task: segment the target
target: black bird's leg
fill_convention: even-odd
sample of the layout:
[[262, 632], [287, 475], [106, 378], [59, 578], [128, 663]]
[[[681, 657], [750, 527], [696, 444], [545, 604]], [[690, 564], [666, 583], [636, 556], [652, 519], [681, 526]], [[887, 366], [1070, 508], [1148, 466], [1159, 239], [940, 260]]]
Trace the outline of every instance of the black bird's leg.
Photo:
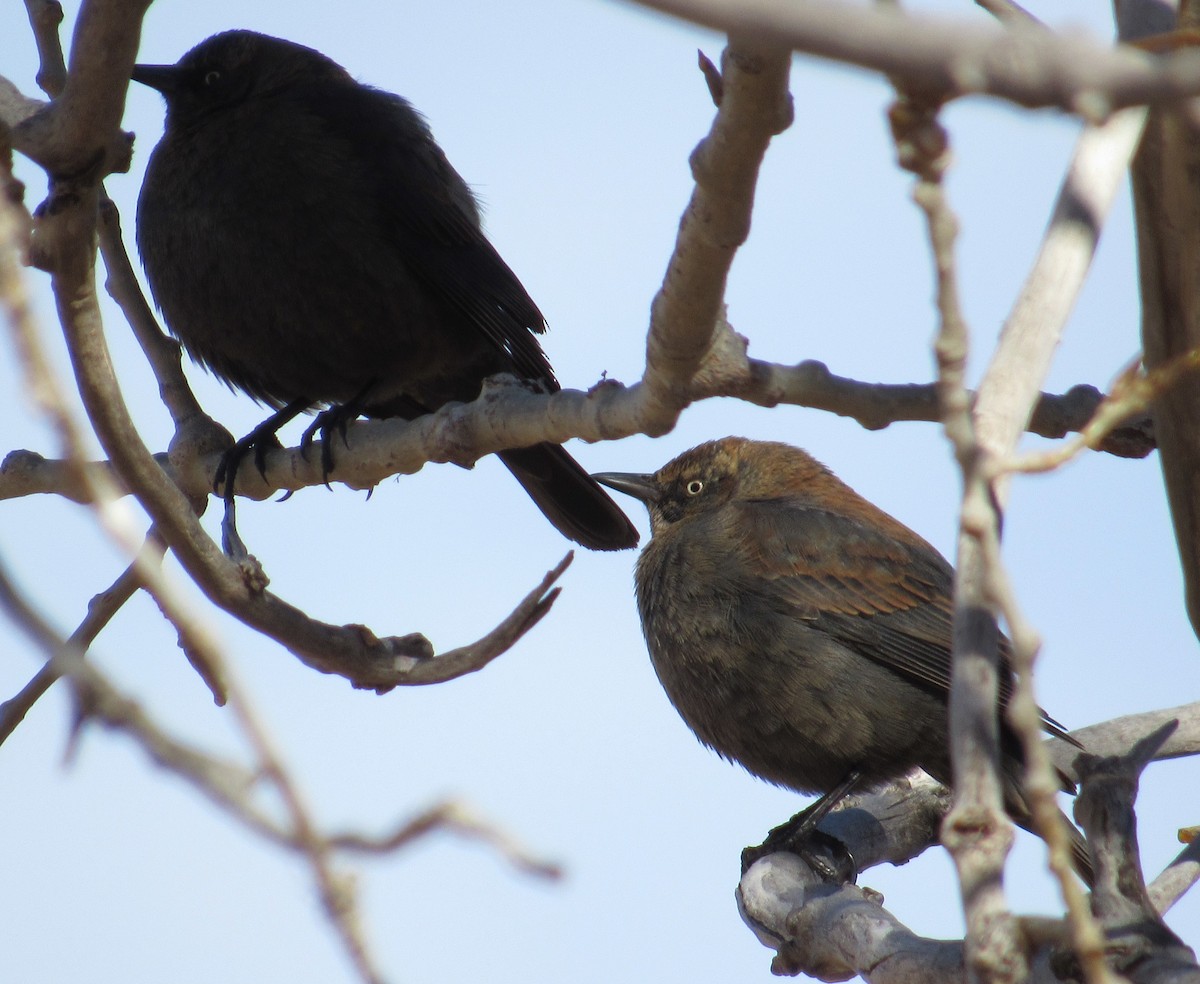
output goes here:
[[[853, 858], [845, 844], [816, 828], [842, 799], [854, 790], [861, 778], [861, 773], [855, 769], [835, 787], [812, 804], [769, 832], [762, 844], [744, 849], [741, 860], [743, 873], [759, 859], [777, 851], [787, 851], [798, 855], [826, 880], [837, 882], [854, 882], [857, 874]], [[813, 850], [818, 842], [832, 852], [836, 860], [831, 861], [825, 853]]]
[[222, 526], [223, 548], [228, 555], [239, 559], [246, 554], [246, 549], [236, 531], [235, 481], [237, 472], [243, 458], [253, 449], [255, 465], [265, 480], [265, 456], [268, 449], [280, 446], [276, 434], [278, 429], [311, 406], [311, 401], [301, 399], [291, 401], [274, 413], [265, 421], [223, 453], [214, 477], [213, 489], [215, 493], [224, 485], [223, 495], [225, 510]]
[[265, 480], [265, 455], [269, 449], [280, 446], [275, 436], [278, 429], [301, 413], [311, 405], [311, 400], [293, 400], [272, 414], [269, 418], [223, 453], [214, 477], [213, 489], [215, 493], [224, 485], [224, 498], [227, 504], [233, 499], [236, 474], [243, 458], [253, 449], [255, 465]]
[[305, 430], [300, 443], [301, 453], [306, 457], [315, 436], [319, 431], [321, 438], [321, 458], [322, 476], [325, 486], [329, 488], [329, 477], [334, 468], [333, 449], [333, 433], [339, 433], [344, 443], [348, 448], [347, 425], [361, 415], [366, 406], [366, 396], [376, 384], [377, 380], [372, 379], [350, 400], [340, 404], [334, 404], [317, 414], [312, 424]]

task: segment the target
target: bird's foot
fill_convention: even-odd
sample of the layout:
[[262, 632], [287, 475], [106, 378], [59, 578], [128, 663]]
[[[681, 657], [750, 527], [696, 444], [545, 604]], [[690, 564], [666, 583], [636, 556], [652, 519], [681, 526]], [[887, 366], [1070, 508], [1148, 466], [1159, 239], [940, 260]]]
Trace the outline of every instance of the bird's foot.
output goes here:
[[241, 464], [247, 455], [253, 452], [253, 461], [260, 475], [266, 480], [265, 460], [268, 452], [282, 447], [272, 428], [267, 428], [268, 421], [237, 442], [223, 453], [219, 462], [214, 476], [213, 491], [222, 495], [227, 502], [233, 498], [236, 475]]
[[282, 447], [276, 436], [277, 430], [304, 410], [310, 402], [297, 400], [286, 405], [223, 453], [216, 469], [213, 485], [214, 492], [222, 495], [226, 507], [222, 527], [223, 548], [228, 556], [238, 559], [249, 555], [236, 530], [235, 505], [235, 489], [237, 472], [244, 458], [253, 451], [253, 460], [260, 475], [266, 480], [266, 456], [269, 451]]
[[250, 451], [254, 451], [254, 462], [261, 476], [266, 479], [266, 456], [268, 452], [282, 447], [276, 436], [278, 429], [301, 413], [311, 404], [306, 400], [297, 400], [286, 404], [248, 434], [223, 453], [214, 476], [213, 491], [220, 494], [224, 485], [224, 497], [227, 503], [233, 499], [236, 475], [242, 461]]
[[759, 845], [745, 848], [741, 855], [741, 868], [743, 875], [755, 863], [763, 857], [782, 851], [794, 854], [799, 857], [823, 880], [832, 884], [854, 884], [857, 878], [857, 867], [854, 859], [846, 844], [839, 839], [818, 829], [803, 831], [797, 836], [785, 836], [780, 833], [794, 824], [790, 821], [769, 832], [767, 838]]
[[220, 492], [223, 486], [224, 515], [222, 522], [222, 547], [225, 554], [239, 563], [249, 557], [249, 553], [236, 528], [235, 481], [239, 465], [252, 449], [255, 465], [265, 481], [265, 457], [268, 449], [282, 447], [272, 431], [260, 434], [261, 428], [257, 429], [224, 452], [218, 464], [214, 479], [214, 492]]
[[309, 449], [318, 433], [320, 434], [322, 480], [327, 488], [331, 488], [329, 478], [334, 468], [333, 437], [334, 433], [339, 434], [343, 442], [348, 448], [347, 429], [349, 421], [357, 417], [358, 413], [347, 413], [344, 405], [335, 405], [317, 414], [313, 422], [303, 433], [300, 444], [301, 454], [307, 459]]
[[792, 816], [789, 820], [771, 829], [762, 844], [745, 849], [742, 854], [742, 874], [760, 858], [778, 851], [786, 851], [798, 855], [823, 879], [838, 884], [855, 882], [857, 875], [857, 867], [847, 846], [839, 839], [820, 830], [818, 826], [841, 800], [857, 786], [861, 777], [859, 770], [852, 770], [841, 782], [808, 807]]
[[374, 386], [374, 381], [351, 400], [340, 404], [334, 404], [317, 414], [313, 422], [303, 433], [300, 444], [301, 453], [307, 460], [307, 453], [318, 433], [320, 434], [322, 479], [327, 488], [330, 488], [329, 479], [334, 467], [333, 440], [335, 434], [340, 436], [343, 444], [349, 449], [347, 434], [348, 424], [360, 416], [364, 408], [364, 395]]

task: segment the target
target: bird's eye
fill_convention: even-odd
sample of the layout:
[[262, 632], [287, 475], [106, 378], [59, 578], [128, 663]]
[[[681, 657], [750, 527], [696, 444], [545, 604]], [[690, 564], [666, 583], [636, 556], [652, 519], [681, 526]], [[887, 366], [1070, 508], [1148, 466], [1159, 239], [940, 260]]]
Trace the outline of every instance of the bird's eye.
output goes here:
[[221, 80], [221, 73], [216, 70], [210, 70], [204, 75], [203, 82], [205, 86], [211, 88], [217, 85]]
[[686, 493], [690, 496], [695, 496], [700, 494], [704, 487], [704, 483], [699, 480], [690, 480], [685, 487]]

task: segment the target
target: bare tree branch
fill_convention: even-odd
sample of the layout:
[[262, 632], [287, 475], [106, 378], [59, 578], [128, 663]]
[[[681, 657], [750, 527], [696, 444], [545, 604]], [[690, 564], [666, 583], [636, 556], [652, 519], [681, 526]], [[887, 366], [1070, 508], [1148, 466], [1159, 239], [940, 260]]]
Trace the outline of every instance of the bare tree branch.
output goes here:
[[[955, 760], [961, 807], [946, 836], [1000, 847], [960, 862], [975, 972], [995, 981], [1020, 977], [1026, 953], [1047, 941], [1074, 943], [1092, 980], [1103, 977], [1099, 947], [1064, 874], [1073, 931], [1013, 919], [1005, 906], [998, 879], [1006, 837], [994, 767], [995, 733], [967, 741], [993, 709], [998, 609], [1012, 629], [1022, 684], [1012, 710], [1034, 771], [1030, 797], [1039, 828], [1055, 843], [1050, 771], [1039, 749], [1031, 672], [1037, 644], [1000, 566], [998, 531], [1012, 446], [1023, 426], [1040, 433], [1085, 429], [1089, 438], [1110, 426], [1114, 404], [1081, 386], [1056, 399], [1042, 394], [1033, 424], [1025, 424], [1144, 113], [1128, 109], [1084, 137], [1040, 256], [977, 398], [965, 386], [966, 327], [959, 308], [953, 258], [955, 222], [939, 188], [945, 141], [935, 118], [940, 101], [966, 92], [989, 93], [1027, 105], [1056, 105], [1094, 120], [1142, 100], [1166, 105], [1200, 92], [1200, 56], [1187, 50], [1158, 57], [1041, 31], [1012, 0], [976, 0], [1010, 21], [1006, 31], [824, 2], [785, 5], [768, 0], [646, 0], [648, 5], [734, 31], [719, 72], [704, 73], [719, 113], [691, 160], [697, 184], [651, 316], [644, 379], [628, 388], [615, 383], [547, 396], [505, 380], [490, 383], [472, 405], [450, 406], [417, 422], [372, 422], [354, 426], [336, 478], [364, 488], [432, 461], [474, 462], [483, 453], [540, 442], [666, 433], [694, 400], [726, 394], [766, 406], [788, 403], [823, 407], [875, 428], [903, 418], [944, 421], [965, 475], [956, 649], [973, 657], [956, 668]], [[0, 467], [0, 498], [52, 491], [92, 505], [110, 526], [113, 496], [133, 489], [187, 570], [213, 602], [286, 646], [309, 665], [376, 689], [443, 681], [479, 668], [514, 644], [553, 605], [569, 554], [496, 629], [474, 644], [437, 656], [421, 635], [377, 639], [365, 626], [324, 626], [272, 595], [257, 564], [231, 565], [197, 523], [228, 435], [199, 408], [180, 368], [179, 349], [156, 325], [122, 248], [118, 216], [104, 203], [100, 177], [127, 164], [128, 141], [117, 127], [145, 3], [85, 2], [68, 74], [57, 46], [56, 4], [27, 0], [43, 60], [39, 80], [54, 102], [30, 100], [0, 78], [0, 135], [48, 168], [53, 191], [37, 230], [34, 258], [51, 272], [81, 392], [111, 463], [85, 463], [67, 422], [59, 462], [18, 452]], [[729, 265], [748, 232], [758, 170], [770, 139], [790, 123], [788, 47], [889, 72], [915, 99], [903, 109], [901, 154], [919, 175], [918, 202], [927, 214], [939, 286], [939, 379], [923, 387], [871, 385], [834, 376], [819, 362], [784, 367], [746, 358], [747, 343], [726, 323], [722, 304]], [[544, 875], [555, 872], [456, 804], [440, 804], [381, 837], [322, 833], [247, 704], [233, 688], [232, 709], [255, 754], [253, 770], [218, 761], [173, 739], [79, 658], [106, 618], [146, 578], [160, 605], [221, 693], [220, 662], [204, 663], [209, 641], [161, 580], [129, 569], [67, 641], [13, 602], [19, 620], [52, 657], [41, 675], [69, 674], [83, 714], [131, 734], [155, 761], [182, 775], [251, 828], [307, 858], [323, 902], [363, 980], [380, 980], [356, 923], [353, 889], [332, 864], [337, 851], [382, 854], [432, 829], [452, 829], [490, 841], [518, 866]], [[834, 977], [859, 972], [873, 981], [962, 979], [963, 947], [920, 940], [896, 923], [867, 892], [807, 885], [786, 857], [772, 856], [750, 869], [738, 893], [744, 915], [781, 950], [776, 967]], [[90, 244], [98, 217], [110, 292], [127, 315], [160, 383], [177, 431], [169, 456], [150, 456], [121, 401], [100, 326]], [[859, 865], [899, 860], [931, 840], [946, 794], [912, 781], [848, 801], [826, 821], [853, 848]], [[247, 470], [238, 493], [259, 497], [320, 482], [319, 466], [292, 450], [269, 454], [266, 480]], [[1200, 252], [1174, 242], [1150, 258], [1167, 269], [1156, 288], [1192, 292], [1195, 277], [1171, 264]], [[1153, 446], [1145, 418], [1109, 433], [1107, 449]], [[0, 252], [15, 254], [23, 216], [0, 204]], [[1159, 754], [1200, 747], [1193, 712]], [[1187, 850], [1160, 891], [1164, 899], [1200, 870]], [[1166, 130], [1163, 170], [1188, 173], [1193, 136], [1179, 157]], [[12, 712], [23, 715], [42, 683], [0, 708], [0, 743]], [[265, 778], [285, 802], [283, 821], [254, 800]], [[23, 320], [18, 293], [0, 284], [16, 322]], [[1088, 169], [1103, 155], [1085, 141], [1107, 142], [1099, 178]], [[1131, 837], [1117, 837], [1109, 848], [1110, 859], [1129, 849]], [[1192, 471], [1200, 451], [1173, 451]], [[55, 381], [39, 369], [29, 375], [38, 389]], [[1047, 422], [1058, 399], [1069, 423]], [[1175, 408], [1175, 440], [1190, 419]], [[1200, 537], [1179, 526], [1182, 550]], [[827, 928], [836, 917], [851, 931], [844, 937]], [[0, 595], [17, 597], [0, 570]], [[1173, 498], [1178, 525], [1192, 518]], [[1166, 399], [1154, 391], [1160, 426]], [[1180, 495], [1195, 497], [1190, 473]]]
[[[136, 494], [189, 574], [215, 603], [288, 647], [310, 665], [349, 677], [356, 685], [384, 689], [408, 681], [441, 678], [447, 669], [430, 669], [431, 647], [419, 635], [381, 640], [360, 627], [337, 628], [313, 621], [265, 590], [265, 578], [252, 557], [242, 565], [229, 564], [193, 519], [192, 506], [150, 457], [132, 425], [113, 376], [96, 306], [88, 244], [97, 209], [95, 183], [103, 167], [68, 182], [59, 179], [36, 235], [39, 264], [50, 270], [79, 388], [98, 435], [120, 477]], [[738, 241], [744, 238], [758, 165], [771, 134], [787, 123], [786, 54], [762, 55], [751, 45], [732, 48], [727, 59], [724, 103], [717, 116], [712, 139], [702, 143], [694, 159], [698, 181], [697, 197], [682, 227], [679, 251], [687, 260], [672, 264], [657, 303], [649, 341], [649, 365], [636, 411], [660, 431], [671, 425], [683, 404], [677, 391], [707, 350], [719, 306], [721, 285]], [[87, 140], [92, 131], [69, 114], [86, 106], [104, 113], [119, 103], [87, 100], [78, 94], [95, 87], [124, 92], [129, 66], [119, 80], [111, 76], [114, 60], [73, 59], [62, 100], [20, 124], [26, 152], [49, 167], [64, 155], [63, 133]], [[494, 640], [524, 632], [507, 623], [481, 644], [456, 652], [446, 665], [474, 665], [494, 652]], [[124, 45], [132, 22], [119, 20], [108, 26], [100, 20], [82, 19], [77, 38], [92, 30], [98, 37], [119, 36]], [[545, 610], [540, 603], [519, 607], [534, 623]], [[713, 196], [707, 188], [714, 183], [722, 192]], [[109, 268], [120, 272], [120, 257]], [[764, 85], [774, 96], [763, 99]]]
[[[96, 185], [74, 180], [54, 183], [51, 202], [36, 230], [39, 259], [52, 270], [52, 281], [81, 395], [100, 439], [126, 485], [139, 490], [139, 499], [185, 568], [214, 602], [283, 644], [315, 669], [343, 674], [358, 686], [384, 690], [409, 681], [423, 682], [478, 668], [495, 656], [501, 640], [514, 640], [541, 618], [557, 593], [532, 601], [526, 599], [509, 619], [478, 644], [453, 652], [445, 666], [433, 666], [430, 644], [420, 635], [380, 638], [361, 626], [330, 626], [312, 619], [266, 592], [260, 570], [230, 564], [198, 525], [190, 503], [145, 449], [130, 419], [114, 377], [103, 335], [94, 289], [92, 239], [98, 204]], [[173, 589], [152, 571], [142, 571], [142, 577], [188, 641], [188, 652], [202, 653], [210, 644], [200, 641], [206, 632], [173, 596]], [[36, 352], [36, 332], [16, 307], [13, 321], [28, 352]], [[79, 446], [60, 400], [54, 399], [55, 416], [68, 448]], [[53, 388], [44, 359], [30, 355], [26, 360], [38, 386]], [[84, 468], [75, 450], [68, 456], [78, 480], [85, 485], [98, 477]], [[81, 71], [98, 73], [97, 84], [104, 83], [104, 59], [83, 58]], [[112, 491], [92, 489], [89, 497], [103, 516]], [[1, 240], [13, 242], [12, 222]], [[10, 216], [12, 210], [0, 204], [2, 216]], [[136, 551], [125, 536], [124, 541], [132, 556]], [[58, 123], [69, 131], [81, 125]]]
[[62, 5], [56, 0], [25, 0], [26, 11], [32, 30], [39, 57], [39, 69], [35, 80], [42, 91], [52, 97], [57, 96], [66, 84], [66, 67], [59, 38], [59, 30], [63, 17]]
[[1200, 880], [1200, 838], [1194, 838], [1160, 875], [1148, 886], [1147, 891], [1156, 911], [1165, 914], [1191, 888]]
[[1006, 501], [1008, 484], [1001, 463], [1011, 454], [1091, 262], [1100, 230], [1141, 136], [1147, 114], [1140, 108], [1120, 112], [1102, 126], [1086, 127], [1078, 143], [1039, 254], [1006, 324], [998, 347], [980, 389], [975, 414], [979, 442], [988, 455], [986, 469], [1000, 465], [999, 474], [988, 483], [988, 501], [980, 501], [990, 519], [979, 542], [991, 603], [1003, 611], [1013, 634], [1013, 662], [1018, 684], [1008, 714], [1022, 741], [1028, 765], [1026, 789], [1035, 826], [1051, 846], [1051, 862], [1066, 900], [1075, 953], [1089, 982], [1111, 980], [1098, 927], [1069, 868], [1067, 839], [1054, 798], [1058, 784], [1040, 739], [1041, 714], [1032, 687], [1033, 664], [1041, 642], [1020, 613], [1000, 561], [997, 518]]
[[[621, 398], [630, 391], [610, 381], [588, 393], [569, 389], [549, 396], [530, 392], [521, 382], [500, 376], [488, 385], [481, 399], [465, 405], [453, 405], [413, 423], [396, 420], [360, 421], [349, 426], [347, 446], [340, 447], [332, 480], [356, 489], [368, 489], [399, 473], [413, 473], [430, 461], [453, 461], [463, 466], [506, 446], [504, 435], [511, 433], [525, 443], [580, 438], [593, 441], [628, 436], [611, 429], [595, 405]], [[766, 407], [787, 404], [822, 409], [853, 418], [871, 430], [899, 421], [936, 421], [935, 384], [870, 384], [834, 375], [820, 362], [808, 361], [789, 367], [749, 360], [746, 364], [756, 382], [725, 392], [709, 392], [703, 396], [735, 396]], [[1125, 457], [1143, 457], [1155, 447], [1149, 417], [1127, 415], [1115, 428], [1104, 395], [1091, 386], [1076, 386], [1062, 394], [1041, 394], [1028, 431], [1047, 437], [1060, 438], [1069, 430], [1085, 428], [1083, 443]], [[177, 470], [164, 452], [154, 458], [178, 486], [196, 496], [208, 495], [225, 445], [224, 430], [200, 413], [173, 445], [172, 456], [184, 469]], [[58, 494], [78, 502], [88, 502], [86, 487], [64, 461], [47, 459], [30, 450], [11, 451], [0, 464], [0, 500], [34, 494]], [[252, 468], [238, 475], [237, 494], [258, 500], [324, 483], [318, 460], [298, 447], [268, 451], [265, 478]], [[1077, 443], [1045, 454], [1054, 465], [1076, 452]], [[1014, 469], [1050, 467], [1033, 456], [1012, 461]], [[103, 469], [113, 482], [117, 475], [106, 462], [90, 462], [87, 468]]]
[[978, 437], [986, 456], [981, 462], [979, 511], [988, 521], [980, 527], [975, 558], [982, 565], [988, 604], [1003, 613], [1013, 638], [1012, 660], [1017, 682], [1008, 717], [1021, 739], [1027, 763], [1025, 790], [1034, 826], [1051, 847], [1050, 860], [1066, 902], [1075, 951], [1089, 982], [1110, 980], [1099, 929], [1071, 869], [1069, 836], [1055, 801], [1059, 783], [1041, 741], [1041, 714], [1033, 688], [1033, 668], [1041, 641], [1019, 609], [1002, 564], [999, 546], [999, 516], [1007, 499], [1007, 479], [1003, 470], [992, 479], [993, 462], [1003, 462], [1011, 453], [1036, 400], [1040, 385], [1091, 264], [1100, 232], [1144, 126], [1145, 112], [1134, 108], [1117, 114], [1101, 126], [1088, 126], [1080, 136], [1039, 253], [1003, 329], [1001, 340], [979, 391], [975, 414]]
[[[1138, 243], [1139, 278], [1143, 317], [1142, 336], [1146, 368], [1152, 372], [1200, 349], [1200, 286], [1194, 260], [1200, 247], [1200, 191], [1194, 177], [1200, 167], [1200, 136], [1187, 121], [1162, 110], [1152, 116], [1132, 171]], [[1186, 606], [1193, 629], [1200, 636], [1200, 436], [1195, 422], [1200, 418], [1200, 375], [1191, 373], [1157, 395], [1153, 404], [1162, 467], [1184, 575]]]
[[1014, 693], [1008, 707], [1008, 718], [1021, 739], [1026, 765], [1022, 791], [1035, 829], [1047, 844], [1051, 872], [1056, 876], [1067, 910], [1066, 920], [1070, 933], [1070, 943], [1088, 981], [1098, 984], [1116, 981], [1104, 961], [1103, 940], [1099, 926], [1092, 916], [1087, 899], [1074, 871], [1072, 841], [1066, 819], [1057, 806], [1060, 781], [1047, 746], [1042, 739], [1042, 713], [1036, 699], [1033, 686], [1033, 669], [1041, 649], [1041, 638], [1020, 609], [1000, 556], [998, 538], [985, 537], [981, 541], [988, 578], [988, 591], [1002, 612], [1010, 630], [1012, 665], [1017, 671]]
[[[81, 656], [108, 623], [141, 586], [137, 564], [129, 566], [108, 589], [93, 597], [89, 603], [87, 616], [66, 641], [66, 645]], [[0, 745], [4, 742], [23, 719], [33, 705], [62, 674], [61, 660], [50, 659], [18, 694], [11, 699], [0, 704]], [[149, 535], [145, 547], [160, 560], [165, 546], [157, 537]], [[224, 702], [224, 694], [217, 679], [202, 673], [219, 704]]]
[[14, 146], [62, 184], [92, 186], [110, 172], [128, 170], [132, 144], [131, 137], [118, 129], [124, 109], [124, 97], [140, 39], [141, 20], [151, 0], [92, 0], [81, 6], [76, 23], [73, 46], [65, 79], [61, 77], [62, 63], [53, 8], [36, 0], [28, 4], [41, 59], [38, 83], [54, 97], [49, 104], [13, 127]]
[[463, 804], [455, 801], [448, 801], [436, 805], [400, 825], [389, 834], [375, 838], [356, 833], [334, 834], [327, 837], [330, 848], [345, 852], [374, 855], [392, 853], [431, 831], [443, 829], [489, 844], [517, 869], [531, 875], [552, 880], [562, 878], [562, 868], [557, 864], [536, 858], [509, 836], [493, 825], [479, 818]]
[[43, 109], [47, 104], [43, 101], [24, 96], [13, 82], [0, 75], [0, 129], [10, 132], [18, 124]]
[[1200, 53], [1183, 50], [1156, 59], [1124, 46], [1115, 48], [1073, 35], [1062, 35], [1032, 26], [1011, 25], [1004, 28], [927, 15], [905, 13], [891, 7], [862, 6], [819, 0], [783, 5], [770, 0], [743, 0], [735, 5], [719, 0], [638, 0], [643, 5], [713, 29], [768, 38], [793, 50], [881, 72], [904, 83], [904, 88], [944, 100], [965, 94], [988, 94], [1028, 107], [1055, 106], [1097, 122], [1114, 110], [1134, 105], [1171, 103], [1200, 93]]
[[771, 969], [777, 975], [805, 974], [826, 981], [840, 981], [859, 975], [870, 984], [962, 984], [965, 972], [962, 943], [930, 940], [916, 936], [880, 905], [879, 895], [848, 884], [833, 886], [821, 880], [799, 857], [780, 851], [756, 862], [743, 877], [738, 893], [739, 909], [764, 944], [777, 951]]
[[991, 13], [1000, 21], [1008, 24], [1041, 25], [1041, 21], [1014, 0], [975, 0], [977, 5]]
[[[1189, 704], [1133, 714], [1112, 719], [1101, 724], [1074, 729], [1071, 733], [1089, 753], [1099, 756], [1111, 756], [1124, 754], [1142, 737], [1168, 721], [1175, 720], [1179, 724], [1157, 752], [1156, 760], [1200, 755], [1200, 701]], [[1073, 762], [1079, 753], [1079, 748], [1057, 740], [1051, 740], [1048, 744], [1055, 765], [1078, 781]]]
[[689, 401], [691, 384], [712, 344], [713, 333], [723, 320], [725, 284], [733, 257], [748, 235], [759, 167], [771, 138], [791, 125], [793, 113], [787, 86], [791, 58], [786, 50], [732, 35], [722, 55], [721, 98], [711, 132], [691, 154], [690, 164], [697, 185], [681, 221], [676, 247], [662, 285], [652, 304], [644, 380], [649, 434], [658, 435], [673, 427], [679, 412]]
[[1057, 468], [1088, 448], [1096, 447], [1122, 426], [1122, 421], [1151, 407], [1155, 400], [1187, 375], [1200, 369], [1200, 349], [1196, 349], [1168, 363], [1148, 372], [1144, 371], [1139, 357], [1120, 374], [1111, 391], [1097, 409], [1095, 414], [1079, 435], [1056, 448], [1047, 451], [1016, 455], [1002, 466], [1004, 470], [1016, 472], [1043, 472]]
[[[1102, 228], [1137, 147], [1145, 121], [1144, 111], [1135, 109], [1118, 113], [1102, 126], [1086, 127], [1079, 138], [1039, 252], [1004, 326], [1001, 345], [979, 390], [976, 413], [995, 430], [997, 446], [1014, 446], [1038, 397], [1039, 384], [1053, 356], [1091, 264]], [[995, 486], [1002, 503], [1007, 497], [1007, 479], [1001, 476]], [[997, 410], [989, 409], [994, 400]], [[1040, 366], [1042, 371], [1027, 371]]]
[[206, 431], [221, 430], [214, 441], [233, 440], [204, 414], [183, 373], [181, 346], [161, 330], [139, 287], [124, 245], [119, 214], [114, 204], [105, 197], [101, 203], [99, 230], [100, 248], [108, 274], [105, 285], [108, 292], [121, 308], [133, 331], [158, 381], [160, 397], [171, 415], [177, 433], [185, 434], [193, 441], [198, 439], [197, 428], [204, 425]]
[[970, 975], [980, 981], [1017, 982], [1028, 975], [1028, 960], [1003, 892], [1003, 866], [1012, 844], [1012, 830], [1005, 814], [999, 767], [999, 737], [995, 714], [998, 688], [998, 628], [986, 607], [983, 571], [977, 561], [980, 539], [994, 520], [984, 499], [980, 466], [982, 455], [976, 437], [965, 377], [969, 335], [959, 302], [954, 250], [959, 225], [943, 194], [942, 177], [947, 161], [947, 140], [937, 120], [939, 104], [923, 102], [898, 88], [899, 97], [890, 114], [901, 164], [919, 176], [913, 198], [925, 215], [936, 274], [936, 300], [940, 323], [934, 347], [938, 366], [938, 397], [945, 430], [963, 474], [963, 496], [954, 597], [954, 654], [949, 711], [954, 800], [943, 825], [942, 838], [956, 865], [967, 928], [966, 957]]
[[[54, 494], [80, 504], [92, 503], [92, 489], [99, 483], [107, 484], [122, 496], [128, 491], [119, 486], [119, 476], [108, 462], [86, 462], [80, 467], [68, 459], [46, 459], [36, 452], [25, 450], [16, 450], [8, 453], [0, 463], [0, 500], [38, 494]], [[163, 469], [169, 468], [167, 454], [158, 454], [155, 459]], [[88, 477], [87, 472], [96, 473]]]
[[[16, 263], [16, 246], [21, 237], [15, 209], [0, 199], [0, 300], [5, 306], [24, 375], [24, 382], [33, 402], [42, 410], [57, 433], [72, 479], [87, 487], [87, 498], [102, 528], [133, 558], [138, 577], [176, 627], [190, 660], [207, 668], [204, 679], [221, 692], [214, 668], [217, 664], [216, 647], [208, 627], [191, 610], [170, 580], [163, 577], [156, 561], [141, 550], [141, 543], [125, 510], [114, 505], [120, 496], [103, 471], [85, 467], [82, 436], [49, 364], [27, 301], [22, 273]], [[41, 253], [48, 258], [56, 248], [66, 267], [79, 277], [80, 293], [86, 295], [91, 245], [86, 222], [75, 228], [55, 222], [59, 218], [51, 207], [49, 220], [39, 223], [31, 249], [37, 253], [41, 229], [48, 225], [57, 229], [57, 235], [47, 237], [52, 249]], [[84, 194], [72, 190], [64, 193], [76, 208]], [[74, 177], [60, 186], [75, 188]], [[70, 301], [77, 300], [73, 290]]]
[[[255, 765], [249, 769], [213, 756], [171, 736], [137, 702], [121, 694], [99, 671], [82, 661], [82, 646], [75, 638], [65, 639], [23, 598], [0, 563], [0, 607], [8, 612], [17, 626], [44, 652], [54, 672], [70, 679], [78, 713], [77, 729], [91, 719], [129, 735], [154, 763], [184, 779], [224, 811], [265, 839], [300, 853], [310, 866], [328, 917], [364, 983], [379, 984], [384, 980], [363, 937], [352, 881], [333, 867], [333, 855], [339, 852], [380, 853], [393, 851], [432, 831], [446, 828], [488, 843], [520, 869], [544, 877], [558, 877], [557, 867], [533, 859], [509, 837], [456, 804], [444, 804], [403, 825], [384, 841], [355, 834], [326, 835], [318, 829], [297, 786], [239, 688], [231, 685], [229, 706], [254, 753]], [[255, 794], [266, 779], [283, 799], [287, 822], [280, 821], [260, 805]]]
[[1162, 921], [1147, 893], [1140, 866], [1134, 805], [1140, 774], [1176, 725], [1170, 721], [1134, 745], [1127, 755], [1108, 757], [1080, 754], [1077, 765], [1081, 778], [1081, 790], [1075, 805], [1076, 816], [1094, 847], [1096, 882], [1092, 902], [1097, 917], [1106, 930], [1107, 948], [1117, 971], [1136, 984], [1200, 984], [1200, 971], [1193, 953]]
[[[739, 911], [764, 945], [779, 952], [773, 965], [777, 972], [806, 973], [834, 981], [858, 973], [873, 984], [925, 980], [923, 962], [935, 958], [928, 970], [933, 980], [950, 979], [961, 982], [963, 971], [961, 944], [939, 942], [937, 949], [901, 926], [883, 909], [863, 907], [862, 889], [853, 888], [837, 891], [815, 879], [808, 866], [784, 854], [773, 854], [747, 871], [738, 887]], [[951, 805], [950, 791], [917, 769], [910, 775], [871, 792], [847, 797], [820, 825], [820, 831], [845, 845], [861, 873], [880, 863], [902, 865], [936, 843], [941, 820]], [[1154, 753], [1155, 761], [1200, 754], [1200, 703], [1119, 718], [1072, 731], [1090, 751], [1101, 756], [1125, 754], [1147, 731], [1178, 719], [1179, 727]], [[1149, 889], [1157, 912], [1164, 912], [1200, 879], [1200, 839], [1167, 866]], [[1043, 946], [1066, 950], [1074, 945], [1072, 930], [1066, 920], [1031, 921], [1018, 919], [1019, 930], [1032, 959]], [[1080, 749], [1052, 737], [1043, 743], [1059, 766], [1071, 773]], [[1031, 980], [1056, 980], [1036, 960]], [[842, 922], [845, 910], [852, 914], [849, 922]]]

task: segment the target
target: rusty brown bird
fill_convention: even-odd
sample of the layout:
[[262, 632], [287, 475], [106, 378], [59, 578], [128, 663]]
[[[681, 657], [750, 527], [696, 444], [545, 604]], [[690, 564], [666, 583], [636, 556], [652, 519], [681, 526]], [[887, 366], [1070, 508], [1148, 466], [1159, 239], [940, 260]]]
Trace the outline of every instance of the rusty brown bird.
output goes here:
[[[702, 742], [767, 781], [806, 793], [831, 794], [831, 799], [899, 777], [917, 765], [944, 784], [951, 780], [947, 709], [951, 676], [953, 568], [927, 541], [848, 487], [806, 452], [788, 445], [729, 437], [688, 450], [653, 474], [599, 474], [597, 481], [642, 500], [649, 509], [652, 537], [639, 557], [636, 573], [637, 605], [653, 666], [673, 705]], [[1024, 758], [1016, 735], [1001, 717], [1000, 730], [1006, 808], [1022, 827], [1031, 821], [1020, 789]], [[1013, 694], [1006, 640], [1002, 640], [1001, 709]], [[1076, 868], [1090, 881], [1090, 861], [1081, 839], [1076, 846]], [[1043, 715], [1043, 727], [1050, 734], [1073, 741], [1055, 720]]]

